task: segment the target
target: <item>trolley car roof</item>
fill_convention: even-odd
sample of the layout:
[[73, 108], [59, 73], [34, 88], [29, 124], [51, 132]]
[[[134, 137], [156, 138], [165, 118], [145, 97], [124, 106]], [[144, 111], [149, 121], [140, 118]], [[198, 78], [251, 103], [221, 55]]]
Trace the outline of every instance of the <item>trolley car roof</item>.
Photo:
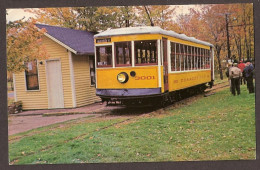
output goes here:
[[169, 31], [161, 29], [160, 27], [144, 26], [142, 27], [130, 27], [113, 29], [109, 29], [105, 31], [98, 34], [94, 35], [94, 38], [104, 37], [111, 36], [129, 35], [136, 34], [161, 34], [170, 36], [184, 40], [185, 40], [212, 47], [214, 46], [210, 43], [203, 41], [197, 39], [193, 37], [189, 37], [184, 34], [179, 34], [173, 31]]

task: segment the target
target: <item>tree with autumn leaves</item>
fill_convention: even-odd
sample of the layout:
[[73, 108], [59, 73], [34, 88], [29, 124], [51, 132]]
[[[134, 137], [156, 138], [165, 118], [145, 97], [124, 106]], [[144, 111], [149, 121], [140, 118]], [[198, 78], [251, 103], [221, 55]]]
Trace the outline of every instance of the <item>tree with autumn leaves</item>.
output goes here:
[[32, 60], [39, 59], [43, 59], [47, 57], [46, 49], [42, 43], [42, 37], [45, 31], [44, 29], [39, 29], [35, 27], [35, 21], [30, 21], [24, 22], [20, 20], [14, 22], [10, 22], [6, 24], [6, 43], [7, 49], [6, 47], [7, 59], [7, 69], [8, 73], [13, 73], [22, 71], [26, 69], [24, 63], [25, 62], [34, 61]]
[[[180, 15], [177, 21], [178, 25], [184, 34], [195, 37], [202, 40], [209, 42], [213, 44], [215, 48], [215, 67], [219, 72], [221, 80], [223, 77], [223, 69], [225, 69], [223, 66], [223, 61], [234, 60], [238, 61], [243, 60], [254, 60], [254, 39], [253, 16], [253, 4], [217, 4], [215, 5], [204, 5], [197, 9], [190, 9], [190, 13], [185, 15], [186, 16]], [[228, 50], [228, 43], [227, 39], [229, 39], [230, 50]], [[230, 51], [230, 56], [228, 55], [228, 51]]]
[[[213, 5], [198, 5], [194, 8], [190, 8], [189, 13], [185, 14], [177, 13], [178, 6], [163, 5], [151, 6], [120, 6], [98, 7], [79, 7], [57, 8], [43, 8], [26, 10], [36, 15], [36, 21], [45, 24], [95, 32], [103, 31], [109, 28], [115, 28], [146, 25], [149, 26], [158, 26], [167, 30], [172, 30], [179, 33], [212, 43], [215, 48], [215, 67], [219, 72], [221, 80], [223, 77], [223, 60], [233, 59], [240, 60], [254, 59], [254, 37], [252, 4], [217, 4]], [[34, 32], [28, 33], [28, 31], [34, 29], [22, 29], [14, 27], [8, 30], [7, 36], [12, 34], [15, 36], [8, 36], [9, 39], [7, 43], [8, 48], [12, 44], [14, 40], [21, 41], [21, 44], [26, 44], [25, 41], [26, 37], [29, 37], [27, 44], [34, 44], [36, 47], [29, 46], [23, 50], [9, 48], [8, 56], [9, 68], [26, 59], [26, 58], [15, 59], [15, 56], [19, 56], [19, 53], [24, 53], [23, 56], [33, 56], [30, 58], [36, 58], [35, 52], [38, 52], [38, 57], [43, 56], [43, 52], [39, 52], [41, 47], [36, 45], [41, 44], [39, 39], [31, 37], [40, 37]], [[25, 53], [29, 48], [35, 48], [34, 54]], [[19, 34], [24, 35], [19, 38], [18, 33], [19, 30], [24, 30]], [[230, 50], [228, 50], [227, 36], [228, 34]], [[28, 24], [29, 28], [33, 28], [33, 24]], [[228, 51], [230, 51], [230, 58], [227, 58], [228, 54]], [[27, 36], [31, 34], [37, 36]], [[16, 46], [21, 47], [18, 43]], [[38, 32], [41, 34], [44, 32]]]

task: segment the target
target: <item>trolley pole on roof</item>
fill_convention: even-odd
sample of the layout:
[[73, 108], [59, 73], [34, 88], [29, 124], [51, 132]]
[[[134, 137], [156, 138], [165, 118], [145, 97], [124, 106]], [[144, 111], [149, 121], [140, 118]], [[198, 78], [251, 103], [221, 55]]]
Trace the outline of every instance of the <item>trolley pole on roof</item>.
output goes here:
[[226, 26], [227, 38], [227, 42], [228, 56], [229, 60], [231, 57], [230, 45], [229, 38], [229, 31], [228, 26], [229, 28], [228, 23], [229, 25], [228, 20], [228, 14], [225, 14], [226, 18]]

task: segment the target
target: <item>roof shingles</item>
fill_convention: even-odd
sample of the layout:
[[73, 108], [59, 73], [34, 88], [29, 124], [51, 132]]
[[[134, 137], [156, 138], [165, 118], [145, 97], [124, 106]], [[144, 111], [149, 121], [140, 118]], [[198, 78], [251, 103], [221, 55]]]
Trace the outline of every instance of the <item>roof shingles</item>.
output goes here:
[[44, 28], [46, 29], [47, 33], [48, 34], [57, 40], [61, 42], [77, 52], [77, 54], [81, 55], [85, 54], [92, 55], [94, 54], [94, 33], [89, 32], [85, 31], [71, 29], [69, 28], [65, 28], [54, 26], [45, 25], [41, 24], [36, 24], [37, 27], [41, 29]]

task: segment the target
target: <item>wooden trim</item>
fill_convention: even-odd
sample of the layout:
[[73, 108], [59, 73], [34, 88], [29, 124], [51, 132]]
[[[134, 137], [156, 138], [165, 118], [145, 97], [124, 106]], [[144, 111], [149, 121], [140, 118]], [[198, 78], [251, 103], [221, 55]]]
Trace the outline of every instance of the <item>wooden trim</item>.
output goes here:
[[131, 64], [117, 64], [114, 66], [119, 67], [129, 67], [133, 65]]
[[135, 48], [134, 45], [134, 41], [131, 41], [131, 47], [132, 45], [131, 51], [132, 49], [131, 53], [132, 61], [132, 67], [136, 66], [135, 65], [135, 50], [134, 52]]
[[157, 55], [158, 69], [158, 83], [159, 87], [162, 87], [161, 78], [161, 52], [160, 39], [158, 39], [157, 42], [157, 50], [158, 48], [157, 52], [158, 50]]
[[135, 66], [151, 66], [152, 65], [157, 66], [158, 64], [158, 62], [154, 63], [145, 63], [139, 64], [135, 64]]
[[68, 53], [69, 58], [70, 72], [71, 85], [72, 95], [72, 99], [73, 107], [76, 107], [77, 106], [76, 99], [75, 83], [74, 76], [74, 68], [72, 59], [72, 55], [70, 51]]
[[96, 46], [109, 46], [113, 44], [112, 41], [111, 43], [107, 43], [101, 44], [103, 43], [97, 44], [94, 45]]
[[112, 67], [115, 68], [115, 48], [114, 50], [115, 46], [114, 42], [113, 41], [112, 45], [111, 49], [112, 47], [111, 51], [112, 49], [112, 54], [111, 58], [112, 62]]
[[168, 73], [172, 72], [171, 71], [171, 61], [172, 63], [171, 58], [171, 44], [170, 40], [167, 40], [167, 44], [168, 48], [167, 51], [168, 65]]
[[95, 65], [94, 63], [95, 75], [95, 86], [96, 88], [98, 83], [97, 80], [97, 61], [96, 50], [96, 46], [94, 46], [94, 57]]

